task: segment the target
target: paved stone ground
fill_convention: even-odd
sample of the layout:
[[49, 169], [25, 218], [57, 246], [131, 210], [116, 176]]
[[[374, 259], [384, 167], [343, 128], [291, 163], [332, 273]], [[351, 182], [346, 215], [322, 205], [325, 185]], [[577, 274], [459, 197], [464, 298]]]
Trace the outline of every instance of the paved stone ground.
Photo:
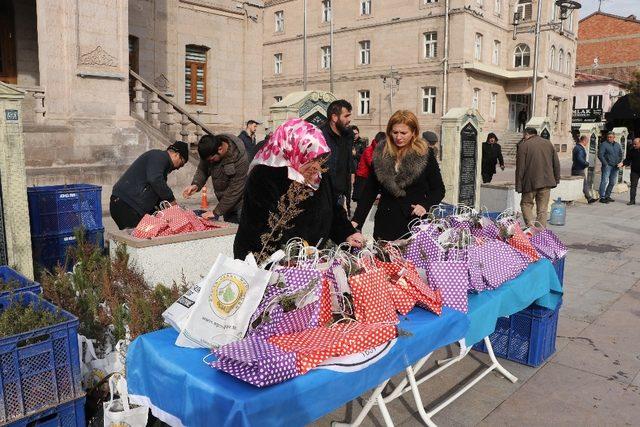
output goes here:
[[[567, 211], [567, 225], [552, 228], [569, 247], [565, 270], [565, 294], [559, 321], [556, 353], [541, 367], [533, 368], [502, 360], [504, 366], [519, 378], [515, 385], [496, 373], [491, 373], [466, 394], [435, 416], [434, 421], [440, 426], [549, 425], [638, 425], [640, 416], [640, 206], [625, 206], [628, 194], [618, 194], [616, 203], [570, 206]], [[450, 390], [463, 383], [480, 370], [489, 357], [474, 351], [468, 358], [420, 386], [421, 396], [428, 410], [449, 395]], [[389, 408], [396, 425], [412, 426], [421, 424], [409, 393], [392, 403]], [[329, 426], [332, 420], [349, 421], [357, 415], [363, 403], [361, 398], [314, 423], [318, 426]], [[370, 426], [384, 425], [379, 409], [375, 406], [362, 425]], [[438, 351], [433, 360], [446, 357], [457, 351], [456, 345]]]

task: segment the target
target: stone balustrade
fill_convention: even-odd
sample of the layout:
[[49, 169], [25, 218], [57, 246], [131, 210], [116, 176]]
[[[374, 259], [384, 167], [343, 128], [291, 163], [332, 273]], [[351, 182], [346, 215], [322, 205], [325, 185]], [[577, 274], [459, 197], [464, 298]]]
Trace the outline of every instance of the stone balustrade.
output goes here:
[[205, 134], [213, 134], [212, 130], [195, 117], [133, 71], [130, 71], [130, 77], [134, 82], [133, 86], [134, 96], [132, 100], [132, 115], [144, 121], [167, 136], [171, 140], [179, 139], [190, 144], [190, 148], [195, 152], [197, 141]]
[[19, 89], [25, 92], [25, 96], [22, 102], [23, 103], [24, 123], [30, 123], [40, 124], [44, 123], [46, 114], [45, 95], [45, 88], [38, 86], [15, 86]]

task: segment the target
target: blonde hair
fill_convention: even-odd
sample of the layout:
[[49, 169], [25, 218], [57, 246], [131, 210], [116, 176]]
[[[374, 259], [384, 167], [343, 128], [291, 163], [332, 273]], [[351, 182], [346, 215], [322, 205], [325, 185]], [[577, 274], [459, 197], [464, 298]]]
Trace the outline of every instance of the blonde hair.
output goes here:
[[[391, 117], [387, 125], [386, 132], [387, 142], [384, 148], [384, 154], [395, 158], [400, 159], [409, 151], [413, 151], [422, 156], [426, 155], [428, 150], [428, 144], [420, 137], [418, 120], [415, 114], [407, 110], [397, 110]], [[398, 124], [402, 124], [407, 125], [413, 134], [411, 142], [405, 147], [399, 148], [394, 144], [392, 133], [393, 127]]]

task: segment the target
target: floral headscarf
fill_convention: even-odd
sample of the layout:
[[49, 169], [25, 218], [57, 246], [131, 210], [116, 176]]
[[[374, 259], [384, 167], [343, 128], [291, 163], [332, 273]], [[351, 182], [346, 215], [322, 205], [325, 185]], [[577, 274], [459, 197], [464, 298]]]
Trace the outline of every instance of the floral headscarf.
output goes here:
[[321, 176], [319, 173], [314, 183], [307, 183], [304, 177], [300, 172], [300, 167], [306, 163], [322, 155], [331, 152], [321, 131], [314, 125], [301, 119], [297, 118], [289, 120], [278, 127], [269, 140], [256, 154], [250, 166], [250, 170], [257, 165], [264, 165], [274, 167], [288, 167], [288, 179], [304, 184], [309, 184], [315, 191], [319, 186]]

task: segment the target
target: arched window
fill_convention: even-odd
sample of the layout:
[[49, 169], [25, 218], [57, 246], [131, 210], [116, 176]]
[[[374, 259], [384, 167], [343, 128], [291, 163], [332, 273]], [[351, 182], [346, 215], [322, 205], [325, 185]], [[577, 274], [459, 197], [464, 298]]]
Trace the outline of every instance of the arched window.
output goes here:
[[564, 72], [564, 52], [562, 48], [560, 48], [559, 51], [558, 58], [557, 71], [560, 72]]
[[514, 56], [514, 68], [526, 68], [530, 66], [530, 49], [528, 45], [524, 44], [520, 44], [516, 46]]
[[573, 67], [572, 60], [572, 56], [570, 52], [567, 52], [566, 67], [566, 73], [568, 74], [572, 74], [572, 65]]
[[555, 60], [556, 54], [555, 56], [556, 50], [555, 46], [551, 46], [550, 52], [549, 55], [549, 62], [548, 67], [550, 70], [554, 70], [555, 68]]

